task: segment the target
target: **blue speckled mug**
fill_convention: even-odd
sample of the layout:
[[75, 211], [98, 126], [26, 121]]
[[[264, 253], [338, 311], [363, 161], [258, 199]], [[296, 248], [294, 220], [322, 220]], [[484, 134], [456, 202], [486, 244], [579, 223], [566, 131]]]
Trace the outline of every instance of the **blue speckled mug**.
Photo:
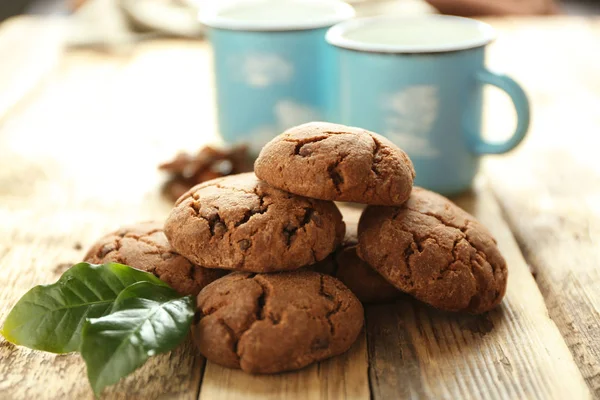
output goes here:
[[[459, 193], [469, 188], [477, 172], [481, 155], [503, 153], [512, 149], [522, 141], [528, 129], [530, 112], [527, 97], [519, 85], [509, 77], [491, 72], [484, 67], [484, 49], [495, 37], [493, 29], [487, 24], [470, 19], [448, 16], [425, 16], [400, 18], [378, 17], [351, 20], [332, 27], [327, 34], [327, 41], [336, 49], [335, 68], [337, 72], [331, 84], [338, 99], [330, 119], [336, 122], [372, 130], [387, 137], [408, 153], [414, 163], [417, 174], [415, 184], [448, 195]], [[481, 134], [482, 106], [482, 87], [486, 84], [497, 86], [510, 96], [516, 109], [518, 121], [514, 135], [500, 143], [491, 143], [484, 140]]]
[[264, 144], [287, 128], [310, 121], [327, 119], [327, 110], [331, 109], [330, 91], [327, 82], [334, 73], [332, 66], [333, 49], [325, 43], [325, 33], [332, 25], [350, 18], [355, 14], [353, 8], [347, 4], [337, 0], [264, 0], [233, 3], [208, 11], [200, 19], [208, 28], [208, 36], [213, 48], [219, 131], [224, 140], [229, 143], [247, 142], [251, 147], [251, 151], [257, 154]]

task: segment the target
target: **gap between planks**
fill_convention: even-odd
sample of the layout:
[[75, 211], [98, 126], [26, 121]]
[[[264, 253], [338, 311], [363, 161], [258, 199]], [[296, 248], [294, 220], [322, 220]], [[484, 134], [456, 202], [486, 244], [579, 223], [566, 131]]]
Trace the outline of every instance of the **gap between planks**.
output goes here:
[[562, 399], [566, 398], [581, 399], [589, 398], [590, 394], [561, 334], [550, 318], [541, 294], [506, 223], [492, 194], [484, 182], [480, 180], [473, 193], [454, 199], [459, 205], [477, 217], [495, 236], [509, 266], [509, 282], [506, 296], [500, 307], [488, 313], [478, 316], [440, 312], [406, 297], [394, 304], [367, 307], [367, 323], [368, 345], [371, 365], [370, 376], [374, 399], [402, 398], [419, 399]]
[[[554, 320], [562, 334], [588, 386], [596, 398], [600, 398], [600, 294], [598, 290], [600, 283], [600, 250], [598, 246], [600, 238], [600, 214], [592, 204], [600, 198], [600, 173], [591, 169], [583, 169], [567, 154], [562, 153], [560, 157], [562, 172], [558, 173], [546, 170], [547, 166], [537, 163], [538, 167], [531, 169], [517, 163], [507, 171], [503, 166], [503, 173], [519, 171], [519, 178], [513, 179], [509, 190], [505, 189], [506, 180], [496, 172], [497, 179], [496, 193], [506, 219], [511, 227], [526, 259], [531, 268], [548, 308], [550, 317]], [[578, 185], [587, 189], [583, 192], [572, 187]], [[539, 154], [534, 160], [542, 158]], [[494, 172], [496, 167], [489, 167]]]
[[[562, 334], [590, 390], [600, 400], [600, 246], [600, 168], [596, 139], [600, 126], [598, 111], [600, 104], [600, 76], [597, 72], [600, 64], [600, 18], [581, 18], [561, 17], [541, 19], [493, 19], [492, 24], [500, 28], [503, 34], [490, 50], [490, 65], [501, 68], [520, 82], [529, 96], [535, 113], [526, 139], [515, 151], [503, 156], [490, 157], [483, 162], [483, 170], [528, 263], [531, 267], [551, 317]], [[511, 103], [491, 95], [486, 100], [487, 117], [484, 132], [509, 131], [514, 114]], [[535, 58], [528, 55], [532, 47], [536, 48]], [[540, 31], [545, 37], [540, 41]]]
[[[400, 346], [383, 348], [380, 356], [371, 359], [373, 364], [388, 357], [400, 372], [400, 378], [396, 378], [384, 368], [381, 372], [371, 370], [374, 398], [386, 398], [381, 394], [392, 393], [397, 395], [399, 389], [408, 386], [409, 392], [432, 398], [439, 394], [441, 398], [457, 393], [473, 398], [481, 394], [488, 398], [503, 398], [497, 396], [541, 398], [553, 390], [549, 397], [587, 398], [589, 393], [560, 334], [548, 318], [546, 308], [509, 230], [500, 217], [494, 198], [489, 204], [484, 192], [476, 202], [467, 199], [465, 207], [491, 228], [510, 264], [509, 293], [502, 308], [479, 320], [437, 312], [410, 300], [403, 300], [394, 306], [379, 306], [367, 309], [368, 322], [367, 331], [374, 335], [383, 335], [380, 343], [386, 339]], [[23, 203], [6, 215], [10, 220], [26, 206], [35, 206], [37, 213], [19, 220], [19, 241], [14, 242], [12, 229], [5, 238], [12, 248], [0, 262], [0, 268], [8, 273], [0, 281], [12, 289], [2, 294], [1, 315], [29, 285], [48, 281], [50, 260], [64, 260], [67, 243], [55, 237], [57, 227], [83, 236], [85, 242], [91, 242], [105, 227], [136, 216], [114, 213], [115, 204], [107, 202], [106, 209], [76, 213], [73, 209], [98, 206], [98, 201], [87, 204], [70, 204], [69, 210], [49, 219], [49, 205], [30, 202], [36, 198], [22, 195]], [[82, 364], [73, 356], [46, 356], [0, 342], [0, 375], [10, 377], [0, 381], [0, 391], [7, 398], [20, 398], [9, 391], [13, 384], [18, 388], [27, 388], [29, 397], [90, 397]], [[162, 392], [174, 397], [191, 398], [198, 388], [195, 380], [183, 394], [180, 390], [182, 376], [201, 377], [202, 371], [187, 357], [183, 365], [176, 361], [180, 350], [188, 357], [195, 357], [185, 346], [168, 355], [158, 357], [108, 393], [107, 398], [122, 396], [145, 398], [159, 397]], [[569, 323], [575, 322], [573, 333], [566, 336], [571, 348], [586, 351], [592, 344], [578, 330], [588, 331], [581, 319], [564, 323], [569, 333]], [[47, 119], [36, 126], [35, 115], [29, 115], [18, 134], [23, 135], [48, 127], [65, 127], [63, 119]], [[74, 132], [89, 129], [89, 120], [104, 121], [110, 116], [86, 114], [84, 119], [72, 114], [65, 129]], [[139, 89], [146, 83], [133, 74], [122, 80], [124, 94]], [[153, 130], [157, 113], [145, 113], [151, 120], [142, 126], [150, 139], [161, 137], [157, 129]], [[572, 297], [561, 297], [560, 274], [552, 285], [558, 292], [555, 302], [548, 303], [551, 310]], [[208, 363], [199, 396], [208, 396], [206, 380], [215, 374], [208, 370], [221, 368]], [[183, 147], [192, 141], [180, 133], [178, 138], [171, 138], [167, 145]], [[203, 56], [196, 57], [193, 49], [181, 55], [201, 67]], [[122, 203], [122, 211], [130, 212], [137, 200], [145, 204], [141, 196]], [[378, 326], [382, 333], [372, 332], [375, 325], [371, 322], [382, 314], [390, 313]], [[77, 232], [72, 228], [88, 222], [93, 228], [88, 233]], [[499, 194], [515, 182], [505, 182], [502, 187], [499, 181], [491, 181]], [[141, 62], [136, 72], [148, 68], [150, 72], [160, 72], [148, 62]], [[576, 359], [584, 369], [591, 353], [585, 353]], [[120, 170], [104, 166], [102, 174], [116, 176]], [[38, 195], [46, 194], [44, 184], [28, 189]], [[516, 174], [503, 172], [508, 180], [520, 176], [524, 170], [516, 169]], [[156, 177], [148, 175], [148, 179], [135, 188], [136, 193]], [[332, 386], [325, 385], [310, 394], [320, 395]], [[65, 87], [68, 93], [79, 93], [72, 82]], [[173, 113], [168, 104], [159, 103], [167, 116]], [[86, 86], [96, 87], [81, 79], [81, 93], [86, 93]], [[103, 93], [102, 98], [88, 105], [102, 105], [108, 96]], [[50, 242], [45, 242], [42, 233], [54, 232]], [[61, 158], [61, 168], [55, 168], [56, 173], [69, 169]], [[44, 106], [52, 108], [54, 98], [47, 97]], [[159, 211], [146, 211], [139, 215], [162, 215]], [[116, 117], [129, 121], [135, 118], [117, 113]], [[89, 187], [83, 180], [76, 182], [87, 190], [99, 186]], [[14, 265], [28, 265], [27, 269], [13, 270]], [[403, 375], [408, 368], [414, 374], [407, 379]], [[18, 172], [19, 158], [15, 157], [15, 176]], [[316, 375], [323, 374], [322, 366], [316, 367]], [[543, 259], [552, 261], [553, 254], [546, 254]], [[234, 377], [241, 371], [224, 372]], [[180, 124], [194, 126], [192, 120]], [[103, 73], [100, 84], [106, 87]], [[518, 214], [514, 213], [514, 221], [519, 222]], [[552, 271], [544, 271], [545, 276], [551, 276]], [[592, 369], [587, 379], [595, 377]], [[382, 368], [391, 363], [379, 362]], [[178, 116], [192, 113], [179, 111]], [[520, 203], [514, 203], [513, 207], [518, 210]], [[484, 211], [491, 204], [491, 213]], [[94, 68], [90, 62], [85, 68]], [[589, 307], [587, 299], [582, 305]], [[584, 289], [586, 282], [579, 282]]]

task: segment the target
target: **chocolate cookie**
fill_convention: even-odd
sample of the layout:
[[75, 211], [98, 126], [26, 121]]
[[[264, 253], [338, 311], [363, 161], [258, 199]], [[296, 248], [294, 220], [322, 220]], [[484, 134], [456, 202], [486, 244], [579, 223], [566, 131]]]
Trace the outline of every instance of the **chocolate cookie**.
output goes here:
[[277, 188], [300, 195], [320, 199], [382, 205], [400, 205], [409, 197], [415, 175], [412, 163], [406, 154], [384, 137], [362, 129], [323, 122], [314, 122], [292, 128], [272, 140], [264, 147], [255, 163], [255, 172], [257, 176]]
[[181, 294], [188, 295], [197, 295], [204, 286], [224, 275], [227, 271], [203, 268], [194, 264], [174, 251], [168, 242], [162, 228], [162, 224], [154, 222], [147, 222], [121, 228], [116, 232], [106, 235], [94, 244], [85, 257], [85, 261], [94, 264], [101, 264], [111, 262], [121, 263], [154, 274]]
[[197, 299], [198, 310], [192, 329], [194, 340], [200, 351], [208, 360], [232, 368], [238, 368], [251, 373], [274, 373], [298, 369], [313, 363], [346, 352], [355, 341], [363, 325], [363, 309], [359, 301], [343, 284], [333, 277], [306, 270], [269, 274], [233, 273], [212, 283], [201, 292]]
[[[402, 296], [402, 292], [388, 282], [368, 264], [357, 256], [357, 242], [356, 233], [355, 229], [352, 233], [347, 233], [343, 243], [337, 251], [329, 257], [311, 267], [312, 270], [334, 276], [347, 286], [357, 297], [363, 303], [380, 303], [392, 301]], [[347, 231], [352, 229], [347, 225]]]
[[344, 236], [345, 227], [340, 213], [334, 203], [297, 196], [274, 188], [256, 178], [254, 174], [248, 173], [213, 180], [196, 186], [179, 199], [165, 223], [165, 232], [172, 246], [181, 254], [200, 265], [212, 268], [220, 268], [256, 272], [269, 272], [295, 269], [322, 260], [336, 248]]
[[489, 310], [500, 303], [504, 295], [507, 281], [507, 269], [505, 261], [497, 248], [495, 239], [476, 219], [442, 196], [420, 188], [414, 188], [410, 198], [402, 207], [368, 207], [360, 218], [358, 237], [358, 254], [396, 287], [437, 308], [452, 311], [465, 311], [473, 313], [481, 313]]

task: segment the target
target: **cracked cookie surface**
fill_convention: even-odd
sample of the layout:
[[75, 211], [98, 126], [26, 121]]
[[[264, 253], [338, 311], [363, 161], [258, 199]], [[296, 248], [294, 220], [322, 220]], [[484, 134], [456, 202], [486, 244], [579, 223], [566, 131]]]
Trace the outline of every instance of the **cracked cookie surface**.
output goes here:
[[327, 274], [336, 277], [352, 291], [362, 303], [379, 303], [390, 302], [400, 297], [404, 294], [394, 286], [388, 282], [374, 269], [367, 263], [358, 257], [357, 252], [357, 247], [356, 224], [346, 224], [347, 231], [346, 236], [342, 244], [336, 251], [336, 252], [324, 260], [310, 267], [311, 270]]
[[228, 271], [204, 268], [194, 264], [182, 256], [176, 253], [168, 242], [163, 230], [162, 224], [157, 222], [146, 222], [124, 227], [103, 237], [92, 246], [85, 257], [86, 262], [97, 264], [112, 262], [124, 264], [134, 268], [155, 274], [160, 279], [168, 284], [179, 293], [186, 295], [197, 295], [203, 287], [227, 273]]
[[313, 363], [342, 353], [349, 349], [356, 339], [363, 325], [363, 309], [357, 298], [338, 280], [330, 276], [310, 271], [302, 270], [269, 274], [256, 274], [244, 272], [232, 273], [206, 287], [197, 298], [197, 311], [192, 328], [193, 338], [201, 353], [210, 361], [232, 368], [238, 368], [251, 373], [274, 373], [298, 369]]
[[485, 227], [472, 216], [442, 196], [415, 186], [408, 201], [400, 207], [368, 207], [361, 216], [358, 233], [358, 254], [391, 283], [401, 290], [439, 309], [451, 311], [465, 311], [473, 313], [481, 313], [489, 310], [500, 303], [505, 293], [508, 273], [505, 260], [500, 253], [495, 240]]
[[292, 128], [272, 140], [264, 147], [255, 163], [255, 174], [273, 186], [289, 192], [304, 196], [326, 200], [344, 201], [380, 205], [400, 205], [409, 197], [415, 175], [412, 163], [405, 152], [380, 135], [358, 128], [322, 122], [313, 122]]
[[341, 214], [333, 202], [305, 198], [279, 190], [256, 178], [254, 174], [246, 173], [213, 180], [196, 186], [179, 199], [165, 223], [165, 232], [172, 246], [181, 254], [200, 265], [207, 267], [256, 272], [270, 272], [296, 269], [320, 261], [329, 255], [343, 239], [345, 228]]

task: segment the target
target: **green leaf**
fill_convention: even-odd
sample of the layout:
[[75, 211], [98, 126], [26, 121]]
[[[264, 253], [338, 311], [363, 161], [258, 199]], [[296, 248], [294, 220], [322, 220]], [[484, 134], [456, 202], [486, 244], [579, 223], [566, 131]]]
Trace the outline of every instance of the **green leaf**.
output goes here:
[[81, 330], [86, 318], [101, 317], [110, 311], [116, 298], [123, 289], [137, 282], [144, 281], [164, 286], [168, 286], [151, 274], [120, 264], [112, 263], [101, 265], [81, 263], [72, 267], [63, 274], [55, 284], [36, 286], [26, 293], [13, 308], [6, 319], [1, 333], [10, 342], [35, 349], [58, 353], [65, 353], [78, 350], [81, 340]]
[[100, 318], [88, 319], [82, 330], [82, 344], [80, 350], [87, 366], [88, 378], [95, 394], [99, 395], [105, 387], [115, 383], [144, 364], [153, 355], [169, 351], [176, 347], [187, 336], [194, 314], [194, 304], [191, 296], [181, 298], [172, 288], [141, 282], [124, 289], [116, 300], [110, 314]]

